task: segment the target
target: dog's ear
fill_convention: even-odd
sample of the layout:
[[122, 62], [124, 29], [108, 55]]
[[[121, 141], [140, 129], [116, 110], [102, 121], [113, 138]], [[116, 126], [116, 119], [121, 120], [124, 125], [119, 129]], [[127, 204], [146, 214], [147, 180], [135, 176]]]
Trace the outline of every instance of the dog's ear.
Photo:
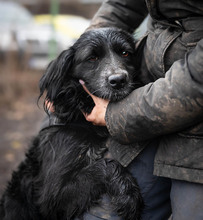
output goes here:
[[49, 64], [45, 72], [45, 73], [40, 80], [39, 84], [40, 92], [39, 98], [38, 100], [41, 98], [44, 93], [46, 93], [44, 101], [44, 109], [48, 114], [48, 112], [50, 105], [47, 105], [47, 101], [55, 105], [57, 105], [57, 103], [58, 97], [61, 92], [65, 80], [70, 74], [71, 76], [71, 70], [73, 65], [74, 51], [74, 50], [71, 46], [68, 50], [64, 50], [58, 57]]
[[59, 118], [67, 122], [77, 118], [81, 116], [82, 114], [80, 110], [84, 108], [84, 101], [87, 94], [83, 89], [78, 80], [72, 76], [74, 67], [74, 61], [75, 51], [73, 47], [69, 48], [69, 49], [62, 52], [57, 59], [53, 60], [49, 65], [45, 73], [42, 77], [39, 84], [40, 89], [40, 93], [39, 100], [45, 92], [44, 106], [44, 110], [49, 114], [49, 110], [50, 106], [47, 102], [53, 104], [54, 108], [54, 114]]
[[47, 68], [45, 73], [40, 80], [39, 84], [40, 92], [40, 97], [42, 96], [45, 91], [46, 91], [46, 99], [51, 102], [55, 102], [54, 101], [59, 93], [59, 91], [61, 88], [63, 84], [65, 78], [71, 70], [73, 63], [74, 51], [72, 47], [69, 49], [64, 51], [54, 60], [49, 64]]

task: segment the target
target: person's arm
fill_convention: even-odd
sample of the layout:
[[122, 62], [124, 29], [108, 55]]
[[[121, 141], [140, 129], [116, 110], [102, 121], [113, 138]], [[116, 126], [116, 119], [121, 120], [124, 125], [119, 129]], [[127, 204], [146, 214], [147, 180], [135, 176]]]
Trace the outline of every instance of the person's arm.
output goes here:
[[138, 27], [147, 15], [148, 13], [147, 8], [145, 2], [145, 0], [105, 0], [93, 18], [90, 26], [88, 29], [98, 28], [105, 27], [115, 27], [120, 28], [127, 31], [131, 33]]
[[[169, 133], [177, 132], [203, 121], [203, 38], [197, 45], [193, 51], [187, 54], [184, 59], [176, 61], [166, 74], [165, 78], [161, 78], [154, 82], [133, 91], [130, 95], [120, 102], [107, 104], [109, 102], [96, 98], [95, 106], [92, 113], [86, 117], [87, 120], [97, 125], [106, 125], [111, 135], [121, 142], [126, 143], [146, 140]], [[95, 102], [95, 97], [91, 95], [92, 96]]]
[[118, 140], [126, 143], [145, 140], [169, 133], [177, 132], [203, 121], [203, 38], [197, 45], [193, 51], [185, 55], [185, 59], [179, 60], [175, 62], [166, 74], [165, 78], [161, 78], [156, 81], [138, 89], [137, 89], [125, 99], [117, 103], [110, 103], [107, 108], [106, 117], [106, 121], [107, 127], [112, 136]]

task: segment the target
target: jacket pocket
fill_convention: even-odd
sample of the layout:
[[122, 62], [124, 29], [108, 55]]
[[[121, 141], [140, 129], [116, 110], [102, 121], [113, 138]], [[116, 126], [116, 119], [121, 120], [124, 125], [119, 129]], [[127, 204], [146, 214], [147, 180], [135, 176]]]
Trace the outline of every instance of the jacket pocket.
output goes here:
[[195, 30], [196, 31], [183, 31], [180, 36], [179, 35], [170, 46], [166, 52], [164, 56], [164, 60], [165, 70], [166, 72], [176, 60], [184, 58], [184, 55], [191, 50], [196, 46], [197, 42], [203, 38], [203, 31], [199, 31]]
[[[147, 39], [146, 46], [144, 52], [144, 57], [147, 68], [151, 75], [154, 81], [155, 80], [165, 76], [166, 70], [165, 60], [171, 58], [167, 56], [167, 54], [168, 50], [176, 39], [182, 34], [182, 30], [177, 28], [165, 27], [156, 27], [155, 31], [153, 32], [149, 32], [148, 38]], [[174, 59], [169, 61], [170, 65], [172, 65], [174, 61], [179, 59], [182, 58], [185, 53], [185, 51], [182, 53], [178, 53], [172, 57]]]
[[182, 30], [181, 34], [178, 36], [168, 48], [164, 56], [164, 60], [165, 70], [166, 72], [176, 60], [184, 58], [185, 53], [186, 53], [193, 49], [197, 44], [203, 37], [203, 18], [199, 17], [191, 17], [193, 18], [189, 18], [183, 19], [178, 21]]

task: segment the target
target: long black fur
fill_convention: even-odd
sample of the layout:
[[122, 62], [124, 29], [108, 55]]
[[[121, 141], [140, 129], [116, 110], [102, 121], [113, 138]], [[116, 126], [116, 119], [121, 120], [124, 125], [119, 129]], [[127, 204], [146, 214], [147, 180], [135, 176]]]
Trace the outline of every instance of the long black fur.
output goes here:
[[[82, 219], [83, 214], [96, 204], [103, 194], [108, 194], [115, 211], [126, 220], [139, 220], [142, 204], [142, 198], [136, 181], [118, 162], [113, 159], [106, 158], [104, 155], [108, 150], [105, 144], [108, 138], [111, 138], [106, 128], [95, 126], [85, 120], [82, 111], [88, 113], [92, 110], [94, 104], [92, 100], [79, 83], [79, 79], [83, 80], [90, 92], [100, 97], [114, 101], [120, 100], [126, 96], [134, 89], [139, 86], [135, 65], [136, 61], [135, 44], [133, 38], [128, 34], [118, 29], [103, 28], [105, 29], [92, 30], [85, 33], [81, 36], [71, 48], [62, 52], [57, 59], [51, 62], [40, 81], [40, 96], [46, 93], [45, 101], [53, 102], [55, 110], [53, 114], [60, 120], [60, 124], [52, 126], [42, 129], [32, 143], [24, 161], [20, 165], [17, 171], [13, 173], [12, 178], [8, 185], [6, 190], [3, 195], [0, 206], [0, 220], [62, 220], [73, 219], [77, 217]], [[45, 110], [48, 111], [46, 104], [44, 104]], [[119, 77], [114, 79], [114, 76]]]

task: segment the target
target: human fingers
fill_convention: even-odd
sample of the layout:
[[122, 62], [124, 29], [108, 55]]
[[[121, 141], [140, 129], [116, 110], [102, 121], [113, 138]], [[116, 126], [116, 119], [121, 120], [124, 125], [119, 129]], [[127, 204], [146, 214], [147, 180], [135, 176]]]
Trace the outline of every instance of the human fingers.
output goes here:
[[84, 90], [89, 94], [95, 103], [96, 105], [98, 98], [99, 97], [97, 97], [91, 93], [89, 91], [85, 85], [85, 82], [84, 81], [80, 79], [79, 81], [81, 85], [82, 85]]
[[106, 126], [105, 115], [106, 109], [104, 110], [102, 110], [95, 105], [95, 106], [90, 114], [83, 112], [82, 112], [86, 120], [90, 122], [94, 125], [101, 126]]
[[51, 102], [47, 100], [45, 102], [46, 109], [50, 111], [52, 114], [55, 110], [53, 103], [54, 102]]
[[91, 94], [85, 86], [84, 83], [85, 85], [84, 81], [80, 80], [80, 82], [84, 89], [92, 98], [95, 104], [95, 105], [91, 113], [89, 114], [82, 112], [87, 121], [91, 122], [95, 125], [105, 126], [106, 124], [105, 119], [105, 115], [106, 111], [109, 101], [104, 99], [102, 99]]

